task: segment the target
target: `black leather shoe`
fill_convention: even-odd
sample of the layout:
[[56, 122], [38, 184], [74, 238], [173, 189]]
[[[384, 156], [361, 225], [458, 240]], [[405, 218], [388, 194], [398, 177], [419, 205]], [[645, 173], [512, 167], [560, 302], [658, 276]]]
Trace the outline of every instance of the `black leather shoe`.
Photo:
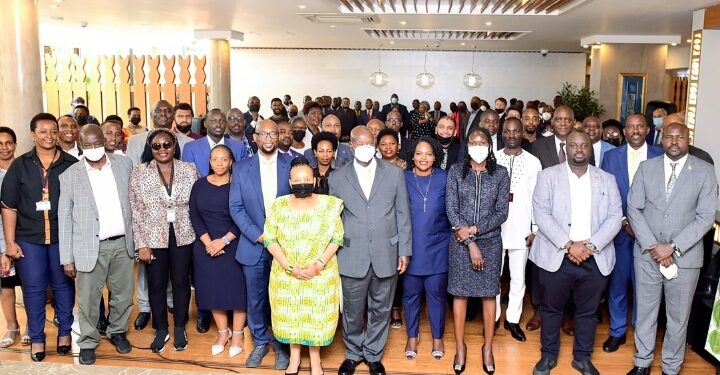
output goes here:
[[116, 347], [116, 351], [121, 354], [127, 354], [132, 350], [132, 346], [125, 336], [127, 335], [123, 332], [124, 333], [111, 334], [110, 339], [111, 343]]
[[338, 370], [338, 375], [353, 375], [357, 366], [361, 363], [360, 361], [356, 361], [349, 359], [345, 359], [341, 365]]
[[519, 324], [515, 323], [510, 323], [506, 320], [505, 319], [504, 326], [505, 330], [509, 331], [511, 335], [514, 339], [518, 341], [524, 342], [526, 341], [526, 337]]
[[590, 360], [583, 361], [579, 361], [573, 360], [571, 366], [583, 375], [600, 375], [599, 371], [593, 365]]
[[546, 356], [542, 356], [540, 360], [536, 364], [533, 369], [533, 375], [549, 375], [551, 370], [557, 366], [557, 359], [553, 357]]
[[207, 333], [210, 327], [210, 318], [208, 317], [197, 318], [196, 330], [200, 333]]
[[626, 374], [629, 375], [649, 375], [650, 373], [650, 368], [648, 367], [641, 367], [636, 366]]
[[610, 336], [603, 344], [603, 351], [610, 353], [617, 351], [618, 349], [621, 345], [626, 343], [626, 335], [625, 335], [618, 337]]
[[43, 343], [43, 350], [39, 352], [34, 352], [36, 353], [31, 352], [31, 357], [32, 361], [37, 362], [41, 362], [45, 359], [46, 355], [45, 348], [45, 343]]
[[79, 353], [79, 363], [83, 365], [90, 365], [94, 364], [96, 360], [95, 351], [94, 349], [81, 349]]
[[386, 373], [385, 369], [383, 365], [380, 361], [376, 362], [369, 362], [368, 365], [369, 370], [371, 375], [385, 375]]
[[57, 339], [57, 345], [56, 350], [59, 355], [66, 355], [71, 352], [72, 347], [70, 346], [72, 345], [61, 345], [59, 344], [60, 336], [58, 336]]
[[145, 328], [148, 324], [151, 316], [150, 312], [140, 312], [136, 318], [134, 324], [134, 328], [137, 330], [141, 330]]

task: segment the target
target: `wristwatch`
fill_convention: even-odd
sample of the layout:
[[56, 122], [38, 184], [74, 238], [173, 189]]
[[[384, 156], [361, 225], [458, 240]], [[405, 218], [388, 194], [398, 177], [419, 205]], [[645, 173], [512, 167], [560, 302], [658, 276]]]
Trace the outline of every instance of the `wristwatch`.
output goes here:
[[231, 241], [225, 236], [223, 236], [222, 239], [224, 243], [226, 246], [230, 244]]
[[587, 242], [585, 246], [590, 249], [593, 253], [594, 254], [600, 253], [596, 246], [592, 243], [591, 242]]
[[674, 241], [671, 241], [670, 243], [672, 246], [674, 254], [678, 256], [679, 257], [681, 257], [683, 254], [680, 250], [679, 248]]

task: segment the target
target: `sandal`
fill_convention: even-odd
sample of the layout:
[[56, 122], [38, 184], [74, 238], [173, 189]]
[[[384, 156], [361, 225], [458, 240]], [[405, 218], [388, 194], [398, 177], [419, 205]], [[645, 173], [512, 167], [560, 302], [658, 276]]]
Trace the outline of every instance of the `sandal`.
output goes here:
[[18, 336], [20, 335], [19, 328], [17, 329], [8, 329], [6, 332], [5, 337], [1, 340], [0, 341], [0, 348], [6, 348], [13, 345]]
[[232, 332], [230, 332], [230, 328], [227, 328], [223, 330], [218, 330], [218, 333], [230, 333], [223, 344], [213, 344], [211, 348], [211, 352], [213, 356], [215, 356], [223, 352], [226, 344], [232, 337]]
[[420, 341], [419, 338], [419, 334], [415, 339], [415, 350], [409, 350], [408, 348], [409, 344], [409, 340], [406, 346], [405, 355], [408, 360], [412, 360], [416, 358], [417, 356], [417, 345], [418, 347]]
[[392, 315], [393, 314], [397, 311], [399, 315], [400, 308], [392, 308], [391, 317], [391, 322], [390, 324], [391, 328], [398, 329], [402, 327], [402, 318], [393, 318]]
[[[234, 357], [239, 354], [243, 351], [243, 347], [230, 346], [229, 351], [229, 357]], [[233, 331], [231, 332], [235, 335], [243, 335], [243, 339], [244, 337], [244, 331]]]
[[27, 346], [31, 344], [31, 339], [29, 335], [28, 336], [27, 331], [26, 329], [26, 333], [22, 335], [20, 342], [22, 346]]
[[434, 359], [439, 360], [443, 358], [444, 354], [444, 350], [440, 350], [435, 348], [433, 343], [433, 346], [431, 354]]

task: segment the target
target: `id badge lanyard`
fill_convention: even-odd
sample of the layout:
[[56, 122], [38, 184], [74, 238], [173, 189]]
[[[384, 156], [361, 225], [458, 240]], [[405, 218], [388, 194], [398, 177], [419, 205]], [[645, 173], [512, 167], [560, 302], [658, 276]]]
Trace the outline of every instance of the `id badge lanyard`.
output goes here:
[[159, 165], [156, 164], [157, 170], [160, 176], [162, 182], [164, 186], [165, 190], [167, 204], [166, 209], [166, 222], [171, 224], [175, 222], [175, 212], [172, 201], [172, 194], [174, 179], [174, 161], [171, 166], [171, 170], [170, 181], [166, 181], [165, 177], [160, 169]]
[[50, 222], [50, 211], [52, 208], [50, 200], [49, 185], [49, 175], [53, 165], [57, 156], [57, 150], [56, 148], [52, 161], [46, 170], [42, 165], [42, 163], [38, 164], [36, 163], [40, 170], [42, 189], [41, 200], [36, 203], [36, 211], [43, 211], [45, 235], [45, 240], [44, 242], [46, 245], [51, 243]]

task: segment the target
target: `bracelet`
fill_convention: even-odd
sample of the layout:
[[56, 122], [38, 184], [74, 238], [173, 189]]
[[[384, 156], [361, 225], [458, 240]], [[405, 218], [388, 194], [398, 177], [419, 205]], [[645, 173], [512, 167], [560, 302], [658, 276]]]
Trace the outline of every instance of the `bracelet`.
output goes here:
[[8, 246], [12, 244], [16, 244], [16, 241], [12, 240], [10, 241], [6, 241], [6, 246]]
[[291, 275], [292, 274], [294, 269], [294, 265], [290, 264], [289, 264], [287, 268], [286, 267], [285, 272], [289, 275]]
[[324, 262], [319, 256], [317, 259], [316, 257], [316, 261], [320, 262], [324, 267], [326, 264], [325, 260]]

